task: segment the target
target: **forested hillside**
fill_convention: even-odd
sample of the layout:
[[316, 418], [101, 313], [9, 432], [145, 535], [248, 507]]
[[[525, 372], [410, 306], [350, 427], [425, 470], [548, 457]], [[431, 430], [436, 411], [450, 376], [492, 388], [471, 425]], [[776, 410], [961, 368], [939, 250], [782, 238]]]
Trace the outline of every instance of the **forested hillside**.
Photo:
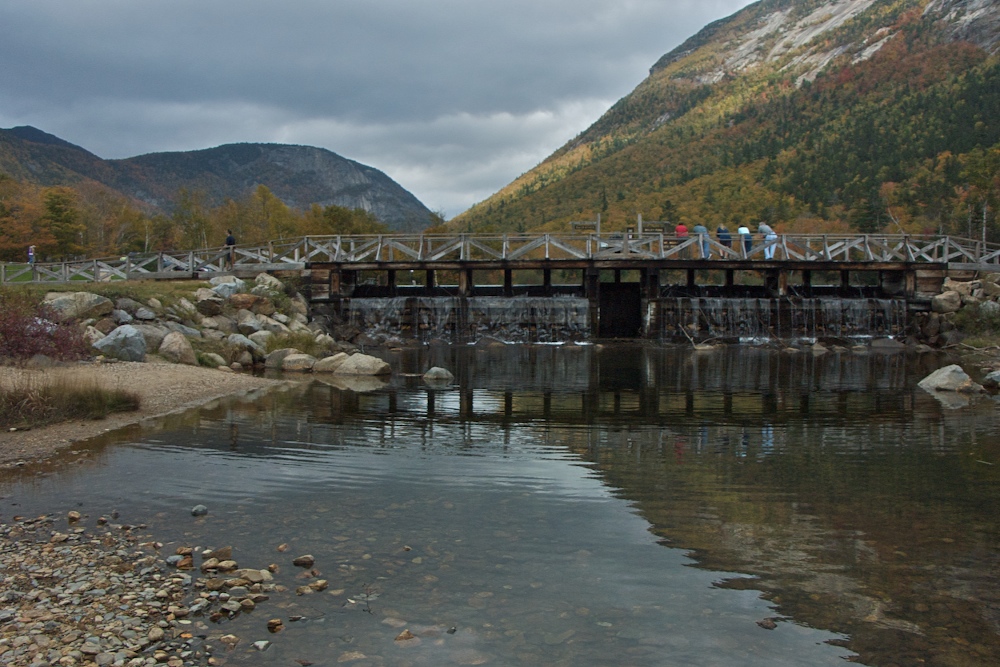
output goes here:
[[28, 245], [37, 245], [41, 259], [118, 255], [133, 251], [172, 250], [220, 245], [231, 227], [241, 244], [311, 234], [378, 232], [421, 229], [440, 221], [421, 202], [382, 172], [319, 148], [271, 144], [233, 144], [200, 151], [150, 154], [124, 160], [107, 160], [31, 126], [0, 130], [0, 260], [23, 261]]
[[73, 258], [119, 256], [131, 252], [146, 252], [223, 246], [227, 229], [232, 229], [240, 245], [308, 235], [382, 233], [391, 231], [372, 214], [364, 210], [314, 204], [304, 211], [291, 209], [262, 184], [246, 197], [228, 200], [220, 206], [208, 206], [204, 193], [182, 189], [171, 214], [151, 214], [137, 206], [134, 201], [91, 181], [77, 182], [75, 186], [37, 186], [0, 173], [0, 261], [25, 262], [28, 245], [36, 245], [39, 261], [55, 261]]
[[728, 19], [714, 23], [654, 64], [647, 79], [592, 126], [529, 173], [451, 222], [456, 228], [475, 230], [565, 229], [571, 220], [593, 220], [600, 214], [606, 228], [623, 228], [641, 214], [645, 220], [732, 225], [766, 220], [782, 231], [875, 231], [940, 232], [979, 236], [984, 228], [989, 239], [1000, 242], [1000, 115], [1000, 59], [996, 54], [1000, 29], [1000, 3], [958, 0], [928, 3], [911, 0], [768, 1], [753, 4]]

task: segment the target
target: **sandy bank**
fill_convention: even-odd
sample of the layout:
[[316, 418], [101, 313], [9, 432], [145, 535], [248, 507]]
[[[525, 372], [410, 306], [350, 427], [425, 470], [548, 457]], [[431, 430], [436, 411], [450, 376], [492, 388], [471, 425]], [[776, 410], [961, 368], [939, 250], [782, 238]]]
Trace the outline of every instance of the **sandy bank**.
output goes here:
[[105, 420], [68, 422], [30, 430], [0, 433], [0, 465], [8, 465], [21, 461], [41, 460], [51, 456], [70, 443], [99, 435], [107, 431], [180, 410], [191, 408], [221, 397], [279, 385], [286, 382], [205, 368], [162, 363], [115, 362], [98, 364], [94, 363], [76, 364], [64, 367], [37, 370], [0, 367], [0, 387], [29, 379], [41, 381], [67, 376], [97, 383], [106, 388], [120, 388], [137, 393], [140, 398], [140, 409], [136, 412], [113, 414]]

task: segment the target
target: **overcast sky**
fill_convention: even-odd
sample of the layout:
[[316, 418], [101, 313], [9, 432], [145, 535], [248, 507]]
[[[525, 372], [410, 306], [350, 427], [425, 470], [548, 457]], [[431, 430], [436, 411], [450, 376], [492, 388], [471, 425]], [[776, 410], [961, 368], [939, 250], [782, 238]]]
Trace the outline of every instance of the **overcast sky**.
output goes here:
[[0, 4], [0, 127], [32, 125], [109, 159], [154, 152], [202, 149], [233, 142], [279, 142], [318, 146], [384, 171], [431, 208], [452, 217], [495, 192], [578, 134], [646, 77], [651, 64], [709, 22], [737, 11], [746, 0], [173, 0], [9, 0]]

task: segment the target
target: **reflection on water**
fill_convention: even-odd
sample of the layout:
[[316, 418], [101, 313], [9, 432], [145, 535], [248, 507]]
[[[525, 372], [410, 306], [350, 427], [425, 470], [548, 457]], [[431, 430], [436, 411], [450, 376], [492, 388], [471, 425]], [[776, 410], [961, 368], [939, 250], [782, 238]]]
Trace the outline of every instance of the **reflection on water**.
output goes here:
[[[3, 486], [4, 503], [17, 502], [20, 514], [81, 504], [92, 515], [120, 509], [125, 519], [149, 522], [159, 539], [204, 546], [234, 545], [241, 564], [260, 566], [310, 552], [334, 594], [274, 596], [266, 616], [240, 616], [225, 628], [258, 640], [267, 617], [302, 614], [265, 654], [235, 653], [230, 659], [271, 665], [303, 660], [323, 664], [364, 653], [355, 664], [708, 665], [834, 665], [846, 658], [873, 665], [987, 665], [1000, 663], [1000, 589], [996, 584], [1000, 442], [990, 399], [960, 411], [947, 411], [915, 385], [936, 362], [899, 355], [794, 355], [742, 348], [705, 353], [632, 347], [505, 347], [501, 348], [433, 348], [399, 353], [390, 359], [398, 372], [389, 384], [353, 388], [318, 382], [258, 400], [223, 403], [154, 432], [131, 432], [124, 446], [95, 448], [92, 463]], [[436, 364], [456, 373], [453, 386], [431, 389], [410, 376]], [[393, 641], [403, 624], [421, 636], [418, 646]], [[211, 507], [207, 517], [195, 521], [186, 511], [198, 501]], [[285, 566], [278, 576], [294, 592], [296, 572]], [[780, 617], [775, 630], [761, 629], [756, 620]]]

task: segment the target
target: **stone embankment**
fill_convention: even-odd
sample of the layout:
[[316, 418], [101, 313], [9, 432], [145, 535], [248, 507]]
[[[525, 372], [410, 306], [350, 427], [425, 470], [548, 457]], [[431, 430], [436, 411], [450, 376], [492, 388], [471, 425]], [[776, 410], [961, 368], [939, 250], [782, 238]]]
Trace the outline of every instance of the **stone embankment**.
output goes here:
[[96, 355], [127, 361], [143, 361], [151, 354], [177, 364], [210, 366], [224, 370], [240, 370], [258, 367], [297, 372], [322, 372], [352, 375], [384, 375], [390, 372], [388, 364], [376, 358], [358, 353], [354, 345], [333, 339], [318, 323], [309, 321], [307, 300], [274, 277], [261, 272], [251, 284], [229, 275], [212, 279], [209, 287], [201, 287], [169, 304], [153, 297], [143, 304], [129, 298], [112, 299], [86, 292], [51, 292], [46, 297], [46, 304], [62, 319], [79, 321]]
[[930, 312], [915, 314], [911, 325], [920, 341], [932, 346], [944, 346], [959, 344], [965, 338], [956, 321], [965, 309], [974, 309], [976, 318], [996, 319], [1000, 314], [1000, 274], [987, 274], [984, 278], [971, 281], [956, 281], [949, 278], [945, 280], [941, 293], [933, 297]]

